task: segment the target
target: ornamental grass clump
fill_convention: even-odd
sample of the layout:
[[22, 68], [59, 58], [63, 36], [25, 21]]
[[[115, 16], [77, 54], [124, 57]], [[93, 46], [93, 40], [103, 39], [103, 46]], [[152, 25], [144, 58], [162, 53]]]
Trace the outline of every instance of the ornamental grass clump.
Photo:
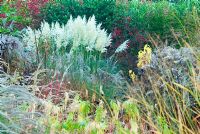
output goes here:
[[[43, 22], [40, 29], [34, 30], [29, 27], [27, 29], [23, 35], [23, 40], [25, 44], [24, 49], [36, 55], [32, 57], [34, 62], [38, 64], [42, 63], [43, 67], [47, 69], [52, 69], [64, 74], [68, 80], [70, 80], [74, 87], [79, 87], [78, 91], [84, 87], [93, 92], [95, 91], [99, 92], [100, 87], [102, 87], [106, 95], [110, 97], [114, 94], [117, 94], [116, 90], [123, 91], [125, 83], [120, 71], [119, 71], [115, 62], [112, 57], [105, 59], [102, 55], [107, 51], [107, 47], [111, 44], [111, 35], [107, 33], [105, 29], [101, 29], [101, 24], [97, 25], [94, 16], [89, 18], [87, 21], [85, 17], [81, 18], [80, 16], [74, 19], [71, 17], [68, 21], [66, 25], [61, 25], [57, 23], [48, 24], [47, 22]], [[123, 49], [127, 47], [127, 41], [120, 46], [126, 46], [118, 52], [125, 50]]]
[[[41, 107], [41, 109], [44, 105], [44, 100], [42, 100], [36, 97], [34, 91], [38, 88], [37, 85], [28, 85], [24, 83], [29, 79], [22, 76], [17, 72], [14, 73], [14, 75], [11, 75], [2, 71], [1, 70], [0, 79], [0, 133], [4, 134], [8, 134], [29, 133], [35, 134], [40, 133], [44, 133], [45, 129], [44, 125], [39, 121], [44, 118], [45, 114], [44, 116], [41, 111], [36, 108]], [[9, 70], [9, 68], [6, 69]]]

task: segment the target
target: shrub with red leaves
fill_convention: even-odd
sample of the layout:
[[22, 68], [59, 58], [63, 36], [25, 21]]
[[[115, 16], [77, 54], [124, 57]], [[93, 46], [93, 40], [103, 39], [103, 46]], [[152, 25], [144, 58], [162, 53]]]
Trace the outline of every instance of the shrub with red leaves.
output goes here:
[[40, 12], [40, 8], [44, 6], [48, 1], [49, 0], [30, 0], [27, 2], [28, 8], [29, 10], [32, 15], [38, 15]]
[[6, 14], [0, 14], [0, 18], [6, 18]]
[[[116, 25], [113, 29], [112, 35], [113, 43], [114, 50], [115, 49], [122, 43], [126, 40], [129, 40], [128, 47], [129, 45], [129, 49], [134, 49], [139, 50], [141, 48], [143, 48], [144, 44], [146, 44], [148, 41], [146, 37], [145, 38], [145, 33], [137, 28], [131, 25], [131, 18], [129, 17], [125, 17], [127, 18], [122, 18], [122, 19], [117, 21], [116, 24]], [[133, 53], [133, 55], [136, 54], [137, 56], [137, 52], [135, 53]], [[128, 50], [130, 51], [132, 50]]]
[[28, 10], [32, 19], [32, 22], [31, 27], [38, 28], [41, 22], [44, 18], [40, 18], [42, 17], [38, 15], [41, 13], [41, 8], [42, 8], [50, 1], [48, 0], [28, 0], [27, 5]]
[[[121, 44], [126, 40], [129, 40], [128, 45], [128, 49], [125, 51], [117, 55], [119, 63], [124, 67], [133, 68], [136, 64], [138, 51], [142, 49], [144, 45], [148, 42], [148, 38], [147, 40], [146, 36], [144, 31], [140, 30], [132, 24], [132, 18], [128, 16], [128, 17], [121, 18], [114, 23], [115, 24], [113, 29], [112, 36], [113, 43], [108, 52], [112, 54], [116, 49]], [[128, 68], [124, 69], [127, 70], [127, 69]]]
[[[17, 0], [13, 1], [1, 1], [0, 4], [1, 8], [0, 19], [1, 17], [0, 23], [4, 25], [1, 25], [1, 33], [12, 34], [16, 34], [18, 30], [20, 30], [27, 26], [28, 23], [29, 25], [30, 20], [27, 13], [26, 2], [21, 0]], [[6, 21], [3, 23], [2, 19], [5, 18], [6, 18]]]

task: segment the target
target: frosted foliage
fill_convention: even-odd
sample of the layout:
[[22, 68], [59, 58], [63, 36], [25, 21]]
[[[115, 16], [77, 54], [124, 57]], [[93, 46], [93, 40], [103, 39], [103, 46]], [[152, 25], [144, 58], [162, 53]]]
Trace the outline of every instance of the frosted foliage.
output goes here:
[[[1, 35], [0, 33], [0, 59], [6, 60], [6, 62], [9, 62], [13, 60], [13, 61], [17, 59], [23, 59], [24, 54], [21, 40], [18, 38], [13, 36], [7, 35]], [[16, 59], [13, 58], [15, 57]], [[18, 61], [17, 63], [19, 63]]]
[[[10, 70], [12, 72], [16, 71], [16, 69], [20, 72], [24, 71], [26, 69], [28, 70], [35, 67], [32, 63], [36, 62], [34, 61], [36, 58], [36, 54], [29, 51], [27, 51], [27, 48], [33, 50], [34, 45], [31, 45], [31, 39], [33, 40], [31, 37], [30, 40], [26, 40], [29, 42], [30, 42], [30, 46], [26, 46], [26, 50], [25, 48], [24, 50], [24, 44], [21, 39], [13, 36], [9, 35], [0, 34], [0, 58], [4, 60], [5, 62], [9, 64]], [[1, 65], [0, 64], [0, 69], [3, 69]], [[30, 33], [33, 31], [29, 31]]]
[[[174, 81], [178, 83], [185, 86], [189, 86], [190, 85], [189, 81], [190, 82], [188, 65], [191, 64], [192, 66], [196, 66], [196, 60], [194, 56], [193, 50], [189, 48], [183, 48], [177, 49], [170, 47], [166, 47], [162, 49], [157, 49], [152, 55], [150, 66], [154, 70], [158, 72], [163, 76], [167, 77], [173, 77]], [[197, 48], [196, 50], [198, 50]], [[198, 75], [197, 77], [199, 77]]]

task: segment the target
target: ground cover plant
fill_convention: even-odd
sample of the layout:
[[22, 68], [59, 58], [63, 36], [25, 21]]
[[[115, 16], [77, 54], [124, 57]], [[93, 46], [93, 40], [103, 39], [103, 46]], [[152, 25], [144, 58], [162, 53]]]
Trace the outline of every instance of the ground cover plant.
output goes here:
[[0, 20], [1, 24], [0, 39], [0, 134], [66, 134], [70, 133], [107, 134], [117, 133], [122, 134], [172, 134], [176, 133], [185, 134], [197, 134], [200, 130], [200, 55], [199, 46], [200, 38], [200, 4], [197, 0], [163, 1], [117, 0], [32, 0], [24, 1], [18, 0], [8, 1], [0, 0]]

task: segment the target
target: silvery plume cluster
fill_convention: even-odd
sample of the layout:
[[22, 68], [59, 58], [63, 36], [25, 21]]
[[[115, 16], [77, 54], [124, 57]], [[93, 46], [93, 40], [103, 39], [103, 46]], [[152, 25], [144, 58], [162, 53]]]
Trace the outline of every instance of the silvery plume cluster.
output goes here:
[[70, 52], [76, 49], [81, 45], [85, 47], [87, 51], [91, 51], [95, 50], [100, 52], [102, 53], [107, 51], [106, 47], [108, 47], [111, 43], [111, 35], [107, 35], [107, 34], [106, 30], [102, 29], [101, 28], [101, 24], [97, 25], [96, 24], [95, 18], [94, 16], [90, 18], [87, 21], [85, 17], [81, 18], [79, 15], [75, 20], [71, 16], [66, 25], [61, 25], [57, 22], [50, 25], [46, 22], [45, 21], [41, 24], [41, 28], [37, 30], [33, 30], [29, 26], [26, 31], [23, 35], [23, 41], [27, 44], [26, 49], [32, 51], [36, 51], [36, 45], [40, 45], [41, 39], [44, 43], [44, 41], [51, 41], [51, 43], [54, 43], [58, 51], [61, 47], [71, 46]]
[[197, 64], [196, 57], [195, 59], [194, 53], [192, 48], [185, 48], [185, 47], [178, 49], [174, 48], [167, 46], [169, 47], [165, 47], [162, 49], [157, 49], [152, 55], [151, 63], [150, 64], [150, 68], [155, 71], [159, 73], [160, 75], [165, 77], [172, 78], [178, 83], [184, 86], [190, 86], [190, 81], [189, 71], [189, 67], [188, 65], [194, 66], [194, 68]]

